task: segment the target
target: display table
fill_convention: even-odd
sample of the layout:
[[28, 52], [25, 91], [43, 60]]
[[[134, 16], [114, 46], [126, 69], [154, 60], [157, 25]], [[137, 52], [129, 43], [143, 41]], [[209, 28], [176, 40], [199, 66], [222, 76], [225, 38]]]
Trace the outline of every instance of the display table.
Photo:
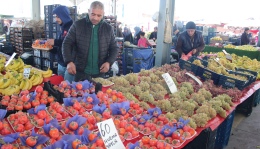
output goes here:
[[[219, 127], [222, 122], [224, 122], [225, 118], [223, 118], [218, 115], [215, 118], [211, 119], [205, 127], [200, 127], [196, 129], [196, 133], [195, 137], [192, 138], [185, 141], [178, 149], [184, 148], [185, 146], [191, 142], [197, 137], [205, 130], [210, 130], [214, 131]], [[240, 98], [240, 102], [236, 102], [235, 101], [234, 106], [231, 107], [231, 110], [227, 111], [227, 117], [235, 110], [238, 105], [242, 103], [255, 93], [260, 87], [260, 81], [256, 81], [249, 86], [245, 88], [242, 92], [243, 92], [243, 96]], [[125, 147], [128, 143], [134, 143], [142, 138], [143, 136], [141, 133], [140, 136], [133, 140], [129, 141], [125, 141], [124, 143]], [[102, 90], [104, 91], [108, 88], [104, 88]]]
[[246, 56], [252, 59], [258, 59], [256, 60], [260, 61], [260, 51], [250, 51], [235, 49], [226, 48], [221, 48], [209, 46], [205, 46], [205, 50], [204, 48], [203, 52], [222, 52], [223, 49], [225, 49], [228, 53], [232, 54], [233, 53], [239, 56]]

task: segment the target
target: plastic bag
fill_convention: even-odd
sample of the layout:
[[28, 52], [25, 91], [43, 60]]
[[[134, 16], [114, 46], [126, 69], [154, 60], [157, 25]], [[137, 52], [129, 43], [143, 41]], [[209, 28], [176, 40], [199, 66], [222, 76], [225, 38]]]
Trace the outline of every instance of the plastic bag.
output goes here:
[[152, 20], [155, 22], [158, 22], [159, 16], [159, 12], [157, 12], [152, 16]]
[[119, 70], [118, 63], [116, 60], [111, 67], [111, 68], [113, 72], [113, 76], [117, 76], [115, 75], [118, 74]]

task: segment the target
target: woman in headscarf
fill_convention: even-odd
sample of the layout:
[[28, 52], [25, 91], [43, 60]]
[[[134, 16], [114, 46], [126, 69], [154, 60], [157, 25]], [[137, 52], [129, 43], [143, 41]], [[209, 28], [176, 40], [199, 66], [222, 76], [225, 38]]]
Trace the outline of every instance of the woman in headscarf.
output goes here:
[[137, 45], [138, 43], [139, 38], [140, 40], [140, 34], [141, 28], [136, 26], [134, 29], [135, 30], [134, 39], [134, 43], [132, 44]]
[[130, 41], [128, 42], [133, 43], [133, 37], [131, 32], [129, 28], [125, 27], [124, 26], [123, 38], [124, 36], [124, 41]]

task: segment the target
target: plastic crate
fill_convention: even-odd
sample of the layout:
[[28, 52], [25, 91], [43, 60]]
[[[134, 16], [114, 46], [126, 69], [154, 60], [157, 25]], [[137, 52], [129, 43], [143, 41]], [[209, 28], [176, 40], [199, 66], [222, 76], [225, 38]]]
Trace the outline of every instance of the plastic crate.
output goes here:
[[251, 81], [251, 77], [250, 76], [245, 74], [239, 73], [233, 71], [229, 71], [230, 74], [235, 74], [247, 77], [247, 81], [238, 80], [238, 79], [223, 75], [220, 76], [219, 80], [218, 85], [222, 85], [222, 87], [228, 88], [232, 88], [236, 87], [240, 90], [242, 90], [246, 87], [248, 86]]
[[8, 55], [12, 55], [15, 49], [12, 44], [6, 44], [4, 45], [0, 45], [0, 52], [4, 53]]
[[206, 69], [201, 67], [200, 66], [198, 72], [199, 70], [200, 74], [198, 76], [204, 81], [208, 79], [214, 80], [213, 81], [216, 86], [217, 85], [219, 84], [219, 80], [222, 75], [220, 74], [218, 74], [208, 69]]
[[189, 61], [186, 61], [182, 59], [179, 59], [179, 67], [182, 69], [187, 69], [185, 70], [190, 71], [193, 72], [196, 76], [197, 71], [199, 66], [193, 64]]
[[229, 114], [224, 121], [224, 123], [223, 121], [219, 127], [218, 126], [217, 132], [215, 144], [215, 149], [222, 149], [227, 146], [229, 139], [232, 127], [232, 126], [234, 119], [235, 114], [235, 110]]
[[213, 130], [213, 131], [209, 128], [207, 128], [201, 132], [195, 139], [186, 145], [183, 149], [214, 149], [215, 145], [215, 141], [217, 133], [217, 129]]
[[251, 78], [249, 83], [251, 83], [249, 85], [254, 82], [255, 82], [258, 75], [258, 72], [253, 71], [241, 68], [236, 68], [236, 72], [246, 74], [250, 76], [250, 78]]
[[244, 114], [247, 116], [250, 116], [252, 112], [254, 103], [254, 101], [255, 97], [254, 99], [255, 94], [253, 94], [244, 101], [236, 107], [236, 111]]

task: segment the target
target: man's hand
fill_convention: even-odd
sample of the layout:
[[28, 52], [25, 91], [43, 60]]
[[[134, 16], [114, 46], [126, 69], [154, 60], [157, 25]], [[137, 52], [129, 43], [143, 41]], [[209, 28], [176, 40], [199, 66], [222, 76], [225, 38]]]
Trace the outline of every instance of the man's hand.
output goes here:
[[105, 73], [109, 71], [110, 65], [108, 62], [105, 62], [105, 63], [101, 65], [100, 70], [101, 73]]
[[195, 49], [194, 49], [192, 50], [192, 54], [194, 54], [198, 51]]
[[47, 42], [48, 44], [53, 46], [54, 44], [54, 39], [47, 39]]
[[67, 69], [69, 74], [75, 75], [76, 73], [76, 67], [74, 63], [72, 62], [71, 62], [67, 64]]

